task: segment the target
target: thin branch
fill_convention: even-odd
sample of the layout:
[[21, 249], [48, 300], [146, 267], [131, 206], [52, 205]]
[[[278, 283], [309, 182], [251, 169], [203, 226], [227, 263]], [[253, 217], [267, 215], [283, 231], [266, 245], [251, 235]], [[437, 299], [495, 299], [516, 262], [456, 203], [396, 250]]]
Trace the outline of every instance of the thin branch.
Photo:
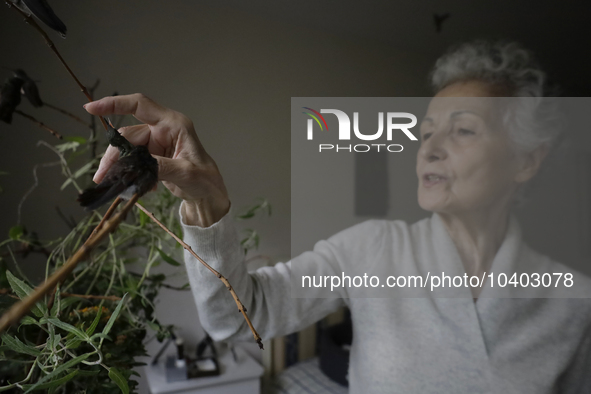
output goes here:
[[19, 110], [15, 110], [14, 113], [16, 113], [30, 120], [40, 127], [48, 131], [52, 134], [59, 139], [63, 139], [63, 137], [56, 131], [49, 127], [32, 116], [25, 113]]
[[12, 8], [22, 16], [25, 18], [25, 22], [37, 30], [41, 35], [44, 39], [46, 43], [58, 58], [62, 64], [66, 69], [70, 75], [75, 81], [83, 93], [88, 99], [90, 102], [92, 99], [88, 92], [86, 87], [81, 83], [73, 72], [62, 57], [58, 50], [53, 42], [46, 33], [37, 23], [31, 16], [22, 11], [16, 7], [12, 7], [11, 1], [5, 0], [6, 4], [11, 8]]
[[11, 289], [4, 288], [0, 289], [0, 295], [5, 295], [11, 298], [15, 299], [19, 299], [17, 295], [12, 294], [12, 289]]
[[242, 314], [245, 319], [247, 324], [252, 332], [255, 339], [261, 349], [263, 349], [262, 339], [256, 331], [247, 314], [245, 306], [242, 303], [229, 282], [226, 278], [208, 264], [195, 253], [190, 246], [177, 236], [163, 224], [148, 210], [138, 203], [134, 204], [141, 210], [165, 231], [169, 234], [203, 265], [220, 279], [226, 287], [229, 290], [237, 305], [238, 309]]
[[115, 301], [119, 301], [123, 298], [115, 296], [104, 296], [90, 295], [86, 295], [67, 293], [61, 293], [59, 294], [63, 297], [72, 297], [86, 299], [95, 299], [104, 300]]
[[[73, 78], [83, 94], [85, 95], [89, 102], [94, 101], [88, 90], [79, 80], [72, 70], [70, 68], [59, 52], [57, 48], [53, 42], [46, 33], [37, 23], [30, 15], [28, 15], [16, 7], [12, 7], [11, 1], [7, 0], [5, 2], [9, 7], [13, 9], [25, 18], [25, 22], [30, 25], [38, 31], [44, 39], [46, 43], [58, 58], [69, 74]], [[105, 121], [102, 117], [99, 117], [105, 129], [108, 130], [107, 125]]]
[[91, 126], [79, 117], [69, 112], [68, 111], [53, 105], [46, 102], [43, 102], [44, 106], [59, 112], [67, 116], [84, 125], [89, 128], [91, 128]]
[[29, 312], [33, 305], [48, 293], [54, 289], [56, 285], [68, 276], [80, 262], [87, 258], [92, 249], [98, 245], [103, 239], [116, 229], [119, 224], [124, 218], [138, 200], [139, 196], [136, 193], [119, 212], [106, 222], [100, 231], [81, 246], [60, 269], [50, 276], [43, 284], [38, 287], [25, 299], [12, 306], [8, 311], [4, 313], [0, 319], [0, 333], [5, 331], [10, 325], [19, 321], [25, 314]]
[[103, 217], [99, 223], [95, 228], [89, 237], [86, 242], [87, 243], [97, 234], [105, 223], [112, 215], [120, 204], [123, 201], [121, 197], [118, 196], [113, 202], [109, 208], [106, 212]]

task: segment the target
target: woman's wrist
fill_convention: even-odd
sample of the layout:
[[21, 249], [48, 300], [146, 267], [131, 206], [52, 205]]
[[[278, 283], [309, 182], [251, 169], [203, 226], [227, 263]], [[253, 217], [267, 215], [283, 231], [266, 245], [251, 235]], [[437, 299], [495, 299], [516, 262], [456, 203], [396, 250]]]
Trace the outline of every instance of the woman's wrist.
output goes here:
[[201, 227], [209, 227], [219, 221], [229, 211], [230, 205], [229, 199], [225, 198], [224, 199], [202, 200], [184, 200], [183, 208], [183, 212], [182, 212], [185, 224], [189, 225], [193, 225]]

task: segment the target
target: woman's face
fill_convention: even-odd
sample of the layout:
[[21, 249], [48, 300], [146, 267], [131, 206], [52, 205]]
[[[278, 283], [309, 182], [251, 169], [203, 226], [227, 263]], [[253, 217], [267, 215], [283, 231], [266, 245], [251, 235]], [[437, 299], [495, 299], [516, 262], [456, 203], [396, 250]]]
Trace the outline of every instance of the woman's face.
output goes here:
[[467, 81], [452, 84], [440, 91], [431, 101], [420, 128], [421, 138], [421, 145], [417, 155], [417, 174], [419, 179], [418, 194], [419, 205], [424, 209], [429, 211], [455, 214], [482, 211], [508, 206], [512, 195], [518, 185], [519, 161], [510, 146], [509, 137], [498, 120], [497, 109], [499, 92], [494, 91], [488, 84], [478, 81]]

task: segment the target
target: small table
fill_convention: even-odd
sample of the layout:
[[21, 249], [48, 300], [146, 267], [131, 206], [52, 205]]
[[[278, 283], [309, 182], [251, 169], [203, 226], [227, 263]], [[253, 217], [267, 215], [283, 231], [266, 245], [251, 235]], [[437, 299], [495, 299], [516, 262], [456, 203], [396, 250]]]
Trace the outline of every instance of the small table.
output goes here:
[[235, 350], [237, 358], [237, 362], [235, 362], [231, 352], [229, 350], [220, 355], [219, 362], [221, 373], [219, 376], [198, 378], [175, 382], [167, 382], [165, 373], [164, 360], [162, 360], [156, 365], [148, 365], [143, 367], [145, 375], [147, 379], [151, 394], [175, 393], [192, 394], [190, 393], [207, 394], [260, 394], [260, 379], [264, 371], [263, 367], [243, 350], [239, 347], [235, 346]]

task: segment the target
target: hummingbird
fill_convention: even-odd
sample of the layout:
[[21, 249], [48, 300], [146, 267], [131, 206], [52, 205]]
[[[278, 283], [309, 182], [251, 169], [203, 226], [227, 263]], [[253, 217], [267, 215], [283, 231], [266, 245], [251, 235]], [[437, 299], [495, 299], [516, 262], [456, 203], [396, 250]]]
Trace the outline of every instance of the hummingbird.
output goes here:
[[49, 27], [61, 34], [61, 36], [65, 38], [67, 31], [67, 29], [65, 25], [57, 16], [46, 0], [10, 0], [14, 5], [23, 12], [30, 16], [33, 15]]
[[141, 196], [154, 188], [158, 180], [158, 163], [156, 159], [152, 157], [146, 146], [139, 145], [133, 147], [127, 155], [119, 158], [111, 167], [101, 182], [95, 186], [87, 189], [79, 195], [77, 201], [88, 211], [96, 209], [114, 198], [118, 196], [124, 199], [129, 199], [135, 194]]
[[120, 153], [120, 157], [126, 156], [134, 149], [134, 145], [133, 145], [122, 136], [118, 130], [114, 128], [110, 120], [105, 117], [105, 119], [107, 126], [107, 139], [109, 144], [119, 149]]
[[15, 69], [14, 72], [14, 77], [22, 80], [23, 82], [21, 93], [25, 95], [29, 102], [35, 107], [39, 107], [43, 106], [43, 102], [40, 97], [38, 88], [35, 81], [28, 76], [22, 69]]
[[7, 79], [0, 92], [0, 120], [11, 125], [13, 113], [21, 101], [21, 89], [23, 85], [22, 79], [14, 77]]

